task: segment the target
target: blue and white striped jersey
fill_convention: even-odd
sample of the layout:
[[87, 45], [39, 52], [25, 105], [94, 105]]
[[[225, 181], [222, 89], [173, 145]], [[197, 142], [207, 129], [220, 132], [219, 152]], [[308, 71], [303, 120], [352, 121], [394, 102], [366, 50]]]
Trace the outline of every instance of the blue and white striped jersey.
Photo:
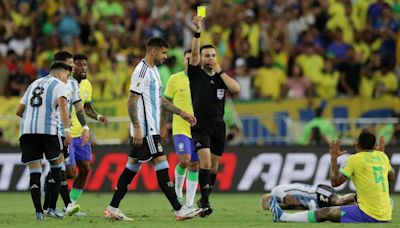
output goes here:
[[[81, 101], [80, 94], [79, 84], [77, 80], [71, 76], [68, 80], [68, 87], [70, 98], [71, 98], [69, 103], [68, 101], [68, 105], [69, 115], [73, 114], [72, 113], [72, 106], [76, 103], [80, 101]], [[60, 118], [58, 120], [58, 134], [61, 136], [65, 136], [63, 135], [64, 131], [64, 126]]]
[[50, 75], [47, 76], [36, 80], [30, 84], [20, 102], [22, 104], [26, 106], [20, 124], [20, 136], [24, 134], [40, 134], [57, 135], [57, 124], [59, 117], [57, 98], [64, 97], [69, 101], [69, 93], [67, 85], [58, 79]]
[[[151, 135], [160, 135], [160, 119], [161, 97], [161, 88], [162, 86], [159, 72], [157, 67], [151, 67], [143, 60], [136, 66], [131, 78], [130, 91], [137, 94], [141, 95], [137, 102], [138, 118], [141, 128], [143, 137]], [[132, 137], [133, 135], [133, 125], [131, 122], [130, 127], [130, 131]]]
[[278, 203], [282, 203], [285, 196], [289, 194], [299, 200], [303, 207], [308, 208], [308, 205], [311, 200], [314, 200], [316, 204], [317, 202], [317, 197], [316, 190], [317, 186], [307, 185], [308, 184], [295, 183], [291, 183], [293, 184], [289, 184], [279, 185], [273, 188], [271, 192], [271, 195], [275, 196], [278, 202]]

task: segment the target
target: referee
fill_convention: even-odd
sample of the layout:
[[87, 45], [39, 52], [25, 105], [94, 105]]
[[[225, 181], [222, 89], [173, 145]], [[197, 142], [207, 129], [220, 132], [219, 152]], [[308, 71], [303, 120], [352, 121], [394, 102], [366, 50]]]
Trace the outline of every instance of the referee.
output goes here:
[[226, 90], [234, 94], [240, 92], [240, 87], [238, 83], [222, 71], [217, 59], [215, 48], [211, 45], [205, 45], [200, 48], [200, 37], [202, 16], [194, 16], [193, 21], [195, 28], [194, 37], [192, 43], [192, 51], [188, 69], [188, 74], [195, 117], [197, 118], [197, 122], [196, 126], [192, 127], [192, 135], [194, 144], [198, 153], [200, 162], [199, 179], [201, 194], [201, 198], [196, 204], [201, 208], [203, 208], [202, 217], [206, 217], [212, 213], [209, 201], [209, 195], [215, 182], [219, 164], [224, 148], [225, 143], [226, 131], [225, 123], [223, 119], [224, 114], [225, 96]]

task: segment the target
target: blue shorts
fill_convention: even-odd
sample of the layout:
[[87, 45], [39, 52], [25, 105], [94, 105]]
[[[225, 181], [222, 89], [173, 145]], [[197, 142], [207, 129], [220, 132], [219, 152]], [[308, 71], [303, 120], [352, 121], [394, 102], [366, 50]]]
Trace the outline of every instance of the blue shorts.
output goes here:
[[70, 151], [69, 160], [66, 164], [69, 166], [75, 166], [77, 161], [90, 161], [91, 159], [91, 148], [90, 143], [88, 143], [82, 146], [81, 144], [82, 140], [83, 139], [79, 137], [77, 138], [73, 138], [71, 143], [69, 146], [69, 153]]
[[341, 215], [340, 222], [343, 223], [387, 223], [387, 221], [380, 221], [373, 218], [368, 215], [361, 210], [358, 205], [347, 205], [345, 206], [341, 206], [340, 209]]
[[185, 135], [174, 135], [173, 137], [175, 150], [178, 155], [182, 155], [187, 154], [191, 155], [191, 161], [199, 161], [198, 155], [195, 149], [192, 139], [188, 137]]

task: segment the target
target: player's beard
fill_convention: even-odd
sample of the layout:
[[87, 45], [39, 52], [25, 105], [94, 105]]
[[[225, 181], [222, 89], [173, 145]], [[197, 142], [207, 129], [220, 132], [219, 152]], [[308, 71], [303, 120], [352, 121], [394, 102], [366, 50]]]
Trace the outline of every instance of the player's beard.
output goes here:
[[87, 77], [87, 72], [82, 72], [80, 75], [81, 80], [88, 78]]

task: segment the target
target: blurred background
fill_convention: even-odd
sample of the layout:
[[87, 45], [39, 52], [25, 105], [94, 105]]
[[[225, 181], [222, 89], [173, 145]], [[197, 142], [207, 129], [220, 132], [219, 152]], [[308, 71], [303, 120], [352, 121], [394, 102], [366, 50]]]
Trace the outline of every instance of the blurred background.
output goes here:
[[[216, 0], [208, 1], [177, 0], [0, 0], [0, 144], [9, 150], [17, 151], [19, 122], [15, 110], [20, 98], [31, 81], [48, 74], [48, 68], [54, 53], [64, 49], [72, 53], [83, 53], [89, 56], [89, 78], [93, 87], [94, 106], [98, 112], [108, 117], [111, 123], [107, 128], [91, 121], [92, 145], [112, 145], [127, 151], [129, 121], [126, 104], [129, 91], [130, 76], [135, 66], [144, 55], [146, 40], [156, 35], [164, 38], [169, 42], [168, 60], [159, 67], [164, 89], [170, 75], [182, 70], [183, 51], [190, 46], [193, 34], [191, 21], [199, 4], [208, 6], [201, 36], [201, 44], [212, 44], [216, 47], [219, 61], [224, 71], [240, 83], [241, 89], [239, 94], [229, 97], [226, 105], [227, 137], [229, 145], [242, 153], [267, 150], [288, 152], [295, 151], [318, 151], [317, 162], [327, 150], [326, 144], [332, 139], [341, 138], [344, 144], [351, 146], [361, 130], [367, 129], [385, 137], [385, 142], [395, 149], [400, 142], [400, 101], [399, 97], [400, 57], [400, 0]], [[272, 184], [260, 188], [269, 189]]]

